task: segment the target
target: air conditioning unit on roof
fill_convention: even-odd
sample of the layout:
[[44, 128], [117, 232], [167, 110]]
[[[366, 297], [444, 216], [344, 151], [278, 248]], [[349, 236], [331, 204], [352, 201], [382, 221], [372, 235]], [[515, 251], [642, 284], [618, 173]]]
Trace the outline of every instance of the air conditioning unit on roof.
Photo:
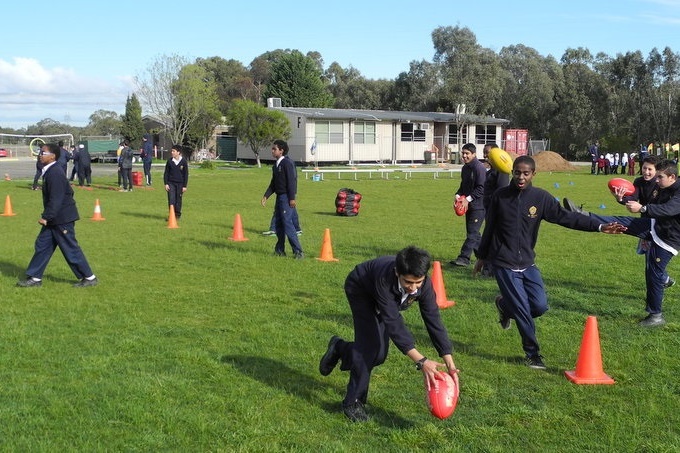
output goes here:
[[429, 130], [430, 128], [430, 123], [420, 123], [418, 127], [421, 130]]
[[281, 98], [267, 98], [267, 107], [270, 108], [278, 108], [282, 107]]

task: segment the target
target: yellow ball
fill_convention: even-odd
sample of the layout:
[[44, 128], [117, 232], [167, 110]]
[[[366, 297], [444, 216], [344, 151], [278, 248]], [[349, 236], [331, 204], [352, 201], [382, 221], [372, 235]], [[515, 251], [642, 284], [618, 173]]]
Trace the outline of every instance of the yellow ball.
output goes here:
[[513, 161], [509, 153], [504, 150], [500, 148], [493, 148], [489, 150], [488, 159], [492, 166], [499, 171], [508, 174], [512, 172]]

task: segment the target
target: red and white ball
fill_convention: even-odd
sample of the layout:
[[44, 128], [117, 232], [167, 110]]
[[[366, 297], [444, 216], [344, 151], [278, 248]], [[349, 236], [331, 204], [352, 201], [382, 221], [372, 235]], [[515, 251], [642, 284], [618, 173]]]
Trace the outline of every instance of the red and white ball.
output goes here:
[[[455, 379], [451, 377], [448, 373], [440, 372], [436, 376], [438, 383], [437, 387], [430, 385], [430, 389], [427, 392], [427, 401], [428, 407], [432, 415], [442, 420], [451, 416], [455, 410], [459, 395], [459, 388], [458, 377], [454, 373]], [[427, 382], [425, 384], [427, 390]]]

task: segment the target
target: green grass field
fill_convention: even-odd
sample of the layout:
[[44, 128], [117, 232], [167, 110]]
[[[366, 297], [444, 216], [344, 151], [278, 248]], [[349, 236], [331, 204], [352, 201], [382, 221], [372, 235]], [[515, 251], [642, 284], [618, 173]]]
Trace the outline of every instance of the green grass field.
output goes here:
[[[30, 259], [42, 207], [40, 193], [29, 190], [30, 181], [2, 181], [1, 201], [10, 194], [15, 217], [0, 217], [2, 241], [0, 267], [0, 451], [489, 451], [671, 452], [680, 450], [680, 335], [679, 286], [667, 290], [664, 328], [644, 330], [635, 324], [644, 314], [644, 260], [635, 253], [635, 238], [578, 232], [544, 223], [537, 248], [538, 262], [546, 282], [551, 308], [536, 324], [548, 372], [526, 368], [516, 328], [500, 330], [493, 301], [497, 288], [494, 280], [471, 277], [470, 270], [443, 266], [447, 296], [458, 303], [441, 313], [454, 343], [462, 390], [456, 413], [445, 421], [436, 420], [427, 410], [421, 374], [392, 346], [388, 361], [374, 371], [368, 405], [370, 423], [350, 424], [339, 409], [348, 375], [337, 370], [325, 379], [318, 374], [318, 361], [332, 333], [351, 337], [351, 317], [342, 289], [345, 276], [359, 262], [414, 244], [429, 250], [443, 264], [456, 257], [464, 236], [464, 220], [453, 215], [450, 204], [459, 179], [419, 174], [411, 178], [337, 180], [333, 174], [318, 183], [299, 175], [299, 207], [306, 260], [272, 256], [275, 239], [259, 234], [267, 229], [273, 208], [273, 198], [264, 209], [259, 202], [270, 177], [270, 168], [192, 170], [180, 229], [168, 229], [166, 196], [156, 172], [154, 191], [143, 188], [127, 194], [112, 190], [114, 178], [98, 178], [94, 168], [95, 190], [75, 189], [81, 218], [76, 227], [78, 238], [101, 284], [95, 288], [71, 288], [75, 278], [58, 251], [50, 262], [41, 288], [15, 288]], [[539, 173], [533, 182], [560, 198], [567, 196], [602, 214], [626, 214], [608, 193], [605, 176], [593, 176], [583, 173]], [[574, 369], [587, 316], [597, 316], [605, 372], [617, 380], [613, 386], [582, 386], [568, 382], [563, 371]], [[351, 187], [364, 195], [359, 217], [349, 218], [334, 216], [334, 195], [342, 187]], [[404, 312], [421, 352], [436, 356], [416, 309]], [[335, 262], [317, 261], [325, 229], [330, 228]], [[236, 213], [242, 217], [247, 242], [230, 242]], [[98, 198], [105, 222], [90, 221]], [[670, 275], [680, 277], [677, 260], [669, 266]]]

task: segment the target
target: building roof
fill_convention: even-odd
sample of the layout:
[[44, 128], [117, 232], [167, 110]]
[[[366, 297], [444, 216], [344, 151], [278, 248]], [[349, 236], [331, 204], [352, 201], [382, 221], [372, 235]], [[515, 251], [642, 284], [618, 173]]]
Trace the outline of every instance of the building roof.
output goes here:
[[454, 123], [461, 121], [468, 123], [485, 124], [506, 124], [510, 122], [509, 120], [497, 118], [490, 116], [484, 116], [468, 114], [460, 114], [441, 112], [422, 112], [348, 109], [316, 108], [276, 107], [269, 107], [287, 113], [300, 115], [310, 118], [318, 119], [351, 120], [388, 121], [409, 122], [425, 122]]

